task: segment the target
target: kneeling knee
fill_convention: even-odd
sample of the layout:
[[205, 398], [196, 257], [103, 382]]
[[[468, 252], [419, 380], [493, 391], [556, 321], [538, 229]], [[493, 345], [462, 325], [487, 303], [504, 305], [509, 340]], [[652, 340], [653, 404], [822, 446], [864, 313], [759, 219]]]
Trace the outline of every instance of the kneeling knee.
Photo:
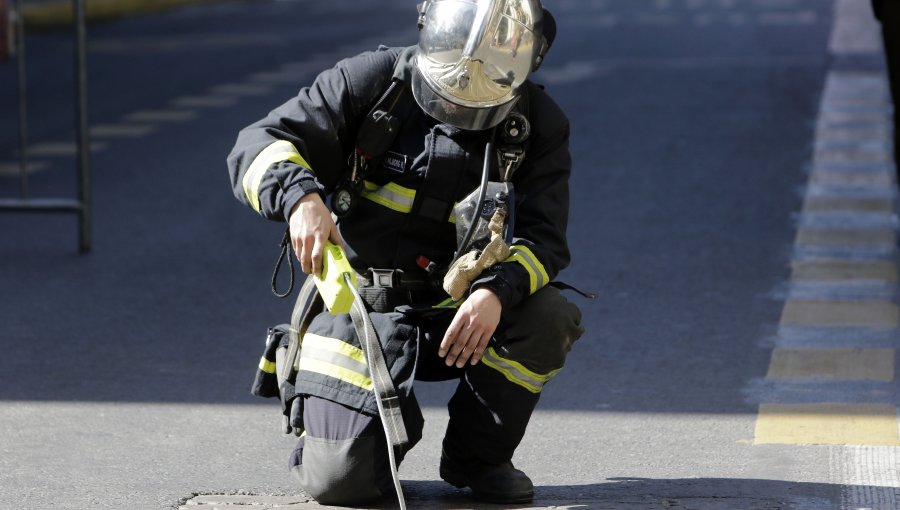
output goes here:
[[528, 365], [545, 370], [551, 370], [561, 368], [569, 351], [574, 343], [584, 332], [581, 322], [582, 314], [578, 307], [570, 302], [555, 288], [545, 287], [525, 300], [508, 318], [509, 322], [506, 333], [507, 341], [503, 346], [512, 355], [518, 357]]
[[292, 468], [301, 488], [318, 502], [327, 505], [350, 505], [368, 502], [379, 498], [389, 489], [390, 477], [385, 481], [376, 450], [376, 440], [372, 435], [342, 440], [331, 440], [306, 436], [302, 456], [302, 463]]

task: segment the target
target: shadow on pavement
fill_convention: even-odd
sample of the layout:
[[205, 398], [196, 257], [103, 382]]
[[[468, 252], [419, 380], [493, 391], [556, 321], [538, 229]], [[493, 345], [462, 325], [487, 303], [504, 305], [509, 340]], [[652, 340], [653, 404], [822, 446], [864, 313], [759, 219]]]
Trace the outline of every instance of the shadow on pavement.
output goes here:
[[[404, 482], [414, 504], [409, 506], [436, 508], [557, 508], [627, 510], [638, 509], [751, 510], [801, 508], [831, 508], [834, 502], [840, 500], [842, 490], [891, 491], [895, 489], [879, 487], [849, 487], [831, 484], [789, 482], [770, 480], [707, 478], [665, 480], [641, 478], [610, 478], [607, 482], [582, 485], [541, 486], [535, 488], [535, 501], [531, 506], [478, 504], [473, 506], [467, 492], [454, 490], [441, 482]], [[418, 493], [437, 494], [436, 500], [425, 501], [416, 499]]]
[[[506, 505], [481, 503], [472, 500], [467, 490], [457, 490], [441, 481], [402, 481], [408, 508], [425, 508], [439, 510], [464, 509], [535, 509], [552, 508], [604, 510], [688, 510], [767, 510], [833, 508], [843, 498], [849, 501], [856, 492], [892, 498], [894, 488], [874, 486], [846, 486], [824, 483], [809, 483], [769, 480], [710, 478], [678, 479], [610, 478], [606, 482], [581, 485], [536, 486], [534, 503]], [[239, 496], [240, 501], [231, 501], [227, 507], [236, 509], [256, 504], [267, 496]], [[371, 506], [352, 508], [390, 509], [398, 507], [394, 500], [386, 498], [382, 503]], [[339, 508], [321, 506], [311, 501], [290, 508]]]

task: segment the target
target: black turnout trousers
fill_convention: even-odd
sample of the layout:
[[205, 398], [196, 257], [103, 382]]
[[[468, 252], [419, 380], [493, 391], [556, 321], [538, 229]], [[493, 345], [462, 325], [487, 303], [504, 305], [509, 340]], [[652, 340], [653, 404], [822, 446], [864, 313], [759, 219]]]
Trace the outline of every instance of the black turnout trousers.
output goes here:
[[[555, 287], [548, 286], [526, 299], [518, 306], [504, 315], [490, 348], [479, 363], [461, 368], [449, 367], [436, 353], [453, 313], [422, 320], [419, 326], [416, 380], [432, 381], [458, 379], [457, 389], [447, 405], [450, 418], [443, 442], [444, 451], [497, 464], [509, 461], [523, 436], [544, 384], [563, 367], [566, 355], [583, 332], [580, 309], [567, 301]], [[301, 487], [321, 504], [358, 504], [393, 492], [388, 460], [387, 445], [380, 420], [355, 409], [319, 397], [305, 396], [303, 415], [306, 430], [291, 455], [289, 464]], [[413, 392], [402, 404], [405, 423], [411, 443], [398, 454], [398, 460], [420, 440], [424, 421], [415, 396]]]

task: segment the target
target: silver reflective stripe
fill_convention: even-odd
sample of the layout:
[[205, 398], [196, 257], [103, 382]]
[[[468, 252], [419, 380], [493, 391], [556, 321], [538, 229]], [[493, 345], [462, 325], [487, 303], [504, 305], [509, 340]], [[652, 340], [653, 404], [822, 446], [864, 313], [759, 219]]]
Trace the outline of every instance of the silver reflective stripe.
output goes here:
[[319, 348], [304, 344], [301, 353], [301, 358], [306, 358], [315, 360], [328, 362], [336, 366], [355, 372], [369, 378], [369, 372], [368, 367], [364, 362], [362, 363], [345, 355], [328, 350]]
[[533, 294], [548, 284], [550, 280], [545, 268], [534, 254], [528, 247], [521, 245], [513, 245], [510, 248], [511, 255], [503, 262], [516, 262], [523, 266], [529, 274], [530, 280], [530, 293]]

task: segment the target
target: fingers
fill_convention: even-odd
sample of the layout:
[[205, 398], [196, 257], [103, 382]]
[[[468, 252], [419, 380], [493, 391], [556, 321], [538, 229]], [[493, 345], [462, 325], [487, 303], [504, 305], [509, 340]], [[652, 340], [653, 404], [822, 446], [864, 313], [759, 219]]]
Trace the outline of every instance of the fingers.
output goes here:
[[320, 275], [323, 268], [323, 258], [326, 241], [330, 239], [343, 247], [343, 243], [337, 228], [328, 211], [318, 194], [313, 193], [303, 197], [292, 209], [289, 218], [292, 245], [296, 256], [304, 273]]
[[323, 236], [306, 235], [308, 236], [300, 236], [292, 239], [292, 244], [297, 258], [300, 263], [301, 269], [304, 273], [320, 276], [323, 268], [323, 260], [326, 238]]
[[[486, 346], [492, 336], [486, 331], [482, 331], [472, 335], [467, 343], [462, 349], [456, 360], [456, 368], [463, 368], [467, 363], [476, 364], [483, 353]], [[478, 353], [477, 358], [474, 356]]]
[[320, 277], [323, 269], [323, 254], [325, 246], [324, 239], [318, 237], [314, 239], [310, 257], [311, 261], [312, 274]]
[[461, 368], [468, 362], [473, 365], [480, 361], [493, 333], [491, 329], [482, 326], [475, 322], [470, 322], [468, 316], [464, 314], [458, 314], [448, 328], [439, 348], [439, 356], [444, 357], [446, 365]]
[[439, 348], [438, 353], [440, 357], [445, 357], [450, 349], [455, 343], [462, 328], [461, 314], [457, 313], [446, 331]]
[[475, 365], [479, 362], [483, 355], [489, 343], [492, 336], [491, 334], [485, 334], [475, 348], [470, 360], [470, 365]]
[[471, 328], [464, 328], [456, 337], [455, 341], [450, 345], [445, 358], [446, 365], [451, 366], [455, 364], [459, 367], [462, 367], [473, 351], [474, 347], [469, 348], [467, 352], [466, 348], [475, 336], [476, 344], [482, 333]]
[[334, 244], [339, 246], [344, 247], [344, 241], [341, 236], [339, 230], [336, 225], [331, 229], [329, 236], [329, 240]]

